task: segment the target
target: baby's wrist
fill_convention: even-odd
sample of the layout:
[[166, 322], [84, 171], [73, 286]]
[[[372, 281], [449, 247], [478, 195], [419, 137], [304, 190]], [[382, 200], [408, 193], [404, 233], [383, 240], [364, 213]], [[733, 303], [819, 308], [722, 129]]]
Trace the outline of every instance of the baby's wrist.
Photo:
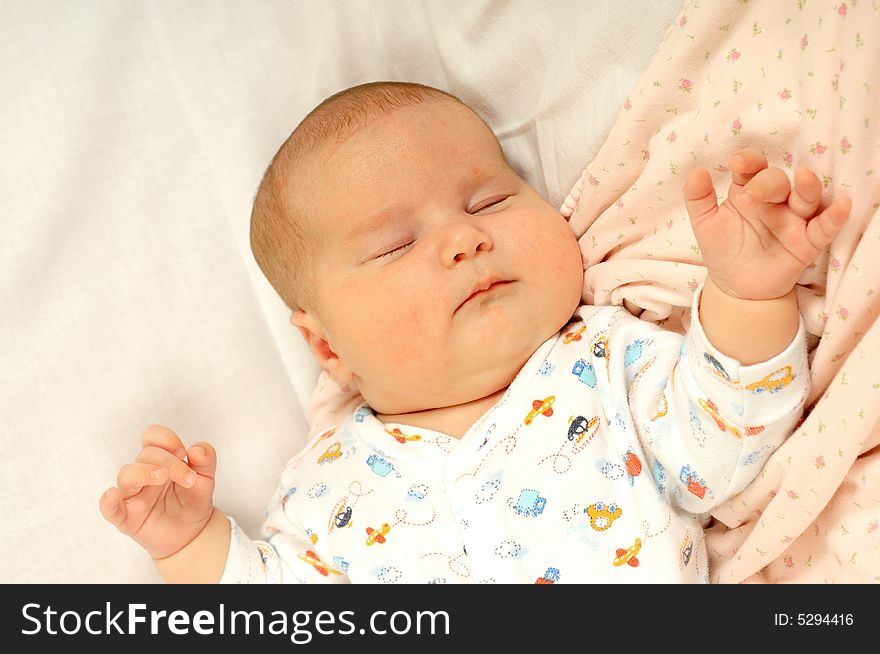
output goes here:
[[213, 512], [200, 531], [194, 538], [175, 553], [161, 558], [153, 558], [153, 563], [167, 583], [216, 583], [221, 577], [225, 566], [231, 535], [231, 526], [227, 517], [215, 506]]
[[782, 293], [764, 297], [749, 297], [742, 294], [735, 290], [728, 284], [723, 281], [716, 280], [711, 273], [708, 273], [705, 279], [704, 288], [712, 285], [714, 292], [720, 293], [724, 296], [729, 299], [755, 303], [762, 302], [773, 302], [787, 298], [794, 295], [794, 286]]
[[751, 300], [729, 295], [707, 278], [698, 304], [699, 320], [705, 334], [712, 346], [723, 354], [737, 360], [743, 365], [750, 365], [766, 361], [785, 349], [798, 331], [799, 317], [797, 298], [793, 289], [782, 297], [760, 300]]
[[[164, 541], [173, 539], [159, 538], [160, 543], [147, 543], [138, 541], [151, 557], [154, 562], [170, 558], [174, 556], [185, 548], [201, 534], [212, 518], [215, 508], [212, 504], [210, 511], [207, 512], [207, 516], [199, 520], [195, 520], [186, 524], [186, 531], [188, 534], [186, 540], [168, 543]], [[177, 532], [182, 531], [174, 527], [170, 527], [166, 525], [163, 529]], [[174, 535], [179, 537], [182, 534], [176, 533]]]

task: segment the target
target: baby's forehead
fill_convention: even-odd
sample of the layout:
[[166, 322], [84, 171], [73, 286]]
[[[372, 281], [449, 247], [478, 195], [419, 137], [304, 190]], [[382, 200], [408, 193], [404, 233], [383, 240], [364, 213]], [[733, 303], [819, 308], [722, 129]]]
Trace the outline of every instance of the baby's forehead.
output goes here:
[[297, 196], [312, 209], [309, 213], [321, 220], [334, 219], [328, 213], [346, 195], [359, 192], [369, 198], [380, 196], [383, 203], [390, 204], [396, 191], [406, 184], [400, 180], [410, 179], [413, 168], [429, 174], [432, 169], [445, 173], [454, 167], [447, 165], [451, 150], [457, 152], [454, 169], [455, 174], [468, 184], [485, 181], [510, 169], [496, 138], [487, 125], [467, 106], [451, 101], [430, 100], [419, 104], [397, 108], [365, 122], [359, 122], [322, 140], [299, 163], [295, 184]]
[[506, 159], [497, 138], [485, 122], [466, 106], [448, 101], [428, 101], [417, 105], [403, 107], [386, 113], [366, 123], [345, 131], [321, 144], [318, 153], [323, 167], [333, 167], [335, 173], [337, 167], [355, 161], [350, 173], [359, 174], [357, 163], [366, 166], [377, 164], [389, 166], [389, 173], [398, 165], [401, 169], [414, 164], [440, 160], [454, 151], [460, 155], [459, 162], [475, 173], [480, 169], [495, 168], [506, 165]]

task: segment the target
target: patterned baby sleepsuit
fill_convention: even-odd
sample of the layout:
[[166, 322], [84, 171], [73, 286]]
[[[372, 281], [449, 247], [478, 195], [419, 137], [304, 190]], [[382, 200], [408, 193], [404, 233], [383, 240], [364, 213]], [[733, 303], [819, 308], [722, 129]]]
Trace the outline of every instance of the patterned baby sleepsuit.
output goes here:
[[698, 323], [695, 298], [692, 326], [685, 337], [634, 317], [621, 307], [580, 307], [573, 321], [534, 353], [499, 401], [459, 439], [426, 429], [380, 422], [367, 405], [315, 438], [285, 466], [263, 530], [264, 541], [251, 541], [233, 521], [232, 540], [222, 582], [581, 583], [707, 582], [707, 559], [702, 531], [709, 510], [744, 489], [799, 420], [809, 383], [803, 325], [787, 349], [766, 362], [745, 367], [714, 349]]

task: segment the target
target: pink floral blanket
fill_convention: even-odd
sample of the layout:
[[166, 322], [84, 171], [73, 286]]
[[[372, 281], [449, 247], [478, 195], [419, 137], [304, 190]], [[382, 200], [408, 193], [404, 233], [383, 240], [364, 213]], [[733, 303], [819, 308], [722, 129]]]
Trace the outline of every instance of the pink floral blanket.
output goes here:
[[608, 138], [561, 208], [579, 238], [586, 267], [584, 301], [596, 304], [623, 304], [633, 313], [680, 331], [689, 324], [690, 297], [705, 273], [680, 193], [688, 173], [697, 163], [711, 170], [720, 199], [730, 182], [726, 159], [733, 150], [748, 146], [763, 151], [772, 165], [792, 171], [802, 163], [814, 169], [823, 181], [825, 202], [844, 193], [853, 198], [853, 212], [845, 229], [799, 281], [799, 302], [810, 335], [812, 384], [805, 420], [746, 491], [713, 512], [714, 523], [707, 533], [712, 582], [880, 582], [880, 322], [880, 123], [880, 3], [795, 0], [772, 2], [729, 0], [688, 3], [624, 106]]

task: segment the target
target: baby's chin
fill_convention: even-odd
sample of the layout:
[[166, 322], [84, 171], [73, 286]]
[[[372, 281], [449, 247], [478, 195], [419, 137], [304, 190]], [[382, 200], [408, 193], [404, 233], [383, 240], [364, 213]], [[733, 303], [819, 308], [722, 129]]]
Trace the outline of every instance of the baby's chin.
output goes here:
[[[482, 320], [472, 321], [464, 332], [465, 336], [454, 341], [440, 363], [435, 359], [435, 370], [421, 369], [418, 375], [400, 375], [401, 371], [389, 371], [383, 378], [387, 380], [394, 380], [396, 388], [385, 388], [373, 394], [366, 384], [359, 385], [365, 400], [378, 414], [400, 415], [453, 407], [481, 401], [506, 389], [538, 349], [549, 339], [554, 338], [571, 319], [579, 303], [579, 294], [565, 303], [559, 302], [543, 307], [543, 311], [523, 312], [520, 307], [513, 320], [509, 314], [500, 322], [485, 314]], [[500, 306], [486, 313], [505, 312]]]
[[377, 413], [389, 415], [411, 414], [456, 407], [482, 401], [506, 390], [530, 358], [547, 338], [533, 344], [525, 343], [518, 349], [507, 348], [493, 352], [493, 356], [474, 358], [456, 363], [448, 362], [462, 370], [459, 374], [449, 374], [434, 387], [423, 387], [414, 393], [414, 384], [402, 385], [398, 392], [386, 393], [386, 398], [371, 397], [369, 393], [364, 394], [364, 399]]

